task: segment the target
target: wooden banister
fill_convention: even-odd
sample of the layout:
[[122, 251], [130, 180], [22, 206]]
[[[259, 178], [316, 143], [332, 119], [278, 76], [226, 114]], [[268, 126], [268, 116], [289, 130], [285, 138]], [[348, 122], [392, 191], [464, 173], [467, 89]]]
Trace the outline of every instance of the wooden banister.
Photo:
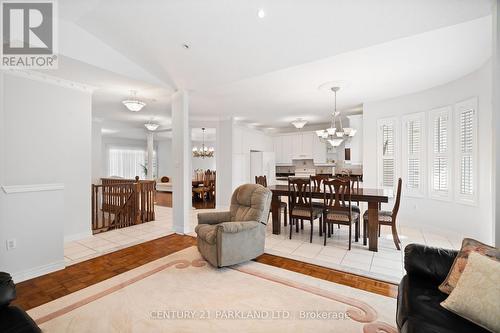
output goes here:
[[101, 184], [96, 185], [92, 185], [92, 229], [94, 233], [98, 233], [112, 229], [120, 228], [155, 220], [155, 215], [154, 206], [156, 187], [156, 182], [153, 180], [140, 180], [138, 176], [136, 179], [104, 178], [101, 179]]

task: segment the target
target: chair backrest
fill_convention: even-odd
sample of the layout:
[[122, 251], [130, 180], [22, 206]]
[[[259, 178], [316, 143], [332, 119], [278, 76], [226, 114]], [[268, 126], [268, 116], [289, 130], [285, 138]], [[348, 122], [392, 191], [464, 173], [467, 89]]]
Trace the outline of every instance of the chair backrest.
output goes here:
[[261, 185], [265, 187], [267, 187], [267, 178], [264, 174], [264, 176], [255, 176], [255, 183]]
[[402, 180], [400, 177], [398, 180], [398, 184], [397, 188], [396, 197], [395, 203], [392, 212], [392, 217], [393, 221], [395, 221], [399, 209], [401, 196], [402, 186]]
[[272, 197], [272, 193], [269, 189], [257, 184], [244, 184], [235, 189], [232, 195], [230, 209], [231, 221], [257, 221], [267, 225]]
[[310, 179], [298, 178], [288, 178], [289, 203], [291, 213], [296, 208], [308, 209], [312, 209], [312, 202], [311, 181]]
[[329, 178], [327, 175], [315, 175], [310, 177], [312, 185], [312, 191], [315, 192], [320, 192], [323, 188], [323, 182]]
[[350, 180], [341, 178], [336, 178], [331, 180], [327, 180], [323, 182], [324, 190], [324, 202], [325, 208], [337, 211], [346, 211], [351, 212], [351, 185]]

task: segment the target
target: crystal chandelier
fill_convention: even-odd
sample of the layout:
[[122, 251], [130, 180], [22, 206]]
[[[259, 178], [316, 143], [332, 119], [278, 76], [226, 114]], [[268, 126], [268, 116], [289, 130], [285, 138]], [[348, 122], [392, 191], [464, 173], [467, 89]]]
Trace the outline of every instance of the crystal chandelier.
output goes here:
[[[337, 110], [337, 93], [340, 89], [340, 87], [330, 87], [331, 91], [333, 91], [334, 95], [334, 111], [332, 114], [332, 118], [331, 123], [329, 128], [322, 130], [316, 131], [317, 136], [321, 139], [326, 141], [334, 147], [338, 147], [342, 142], [350, 137], [353, 137], [356, 133], [356, 129], [351, 128], [347, 127], [344, 128], [342, 124], [342, 119], [340, 114]], [[340, 126], [338, 131], [336, 125], [336, 121], [337, 117]]]
[[131, 94], [130, 98], [122, 101], [122, 102], [125, 106], [129, 110], [133, 112], [137, 112], [141, 110], [141, 109], [147, 104], [137, 99], [136, 95], [136, 91], [132, 90], [131, 89]]
[[209, 158], [214, 157], [214, 155], [215, 151], [213, 147], [209, 147], [205, 146], [205, 128], [202, 128], [203, 136], [202, 145], [200, 149], [198, 149], [195, 145], [192, 150], [193, 157], [204, 158]]

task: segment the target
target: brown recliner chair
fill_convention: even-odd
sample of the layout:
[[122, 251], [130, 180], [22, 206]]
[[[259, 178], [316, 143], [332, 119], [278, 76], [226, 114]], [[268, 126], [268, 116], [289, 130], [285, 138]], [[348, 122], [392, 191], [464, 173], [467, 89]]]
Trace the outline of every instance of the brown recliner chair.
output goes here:
[[220, 267], [238, 264], [255, 258], [264, 253], [265, 235], [272, 195], [270, 190], [260, 185], [254, 184], [245, 184], [237, 188], [232, 195], [230, 210], [225, 212], [202, 213], [198, 214], [198, 224], [195, 229], [198, 248], [203, 257], [213, 266]]

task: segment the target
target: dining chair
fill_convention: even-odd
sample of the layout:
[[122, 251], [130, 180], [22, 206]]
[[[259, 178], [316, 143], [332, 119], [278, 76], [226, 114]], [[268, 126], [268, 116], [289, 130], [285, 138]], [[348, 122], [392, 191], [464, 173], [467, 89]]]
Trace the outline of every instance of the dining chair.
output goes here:
[[298, 224], [300, 220], [303, 224], [303, 220], [310, 221], [311, 228], [310, 233], [310, 241], [312, 244], [313, 228], [313, 221], [319, 218], [320, 226], [319, 234], [322, 235], [322, 229], [323, 209], [318, 207], [314, 207], [312, 201], [311, 180], [298, 178], [293, 180], [289, 178], [288, 181], [289, 200], [290, 234], [290, 240], [292, 237], [292, 229], [295, 222], [296, 232], [298, 232]]
[[[402, 180], [403, 179], [399, 178], [397, 188], [395, 202], [392, 211], [387, 211], [379, 210], [378, 215], [378, 226], [379, 232], [378, 236], [380, 236], [380, 231], [381, 225], [391, 226], [392, 234], [394, 243], [397, 249], [400, 250], [400, 245], [401, 243], [397, 231], [397, 216], [400, 204], [401, 196], [402, 184]], [[366, 245], [367, 234], [368, 216], [368, 211], [363, 214], [363, 244]]]
[[197, 187], [193, 188], [193, 193], [198, 194], [203, 201], [207, 200], [205, 194], [209, 194], [210, 193], [211, 179], [211, 172], [212, 171], [208, 170], [204, 173], [203, 183]]
[[[357, 191], [359, 190], [360, 176], [352, 175], [348, 173], [343, 173], [338, 177], [340, 178], [349, 180], [351, 184], [351, 192], [355, 190]], [[360, 210], [359, 201], [352, 201], [356, 203], [357, 204], [352, 204], [352, 210], [357, 213], [360, 214]]]
[[336, 178], [331, 180], [327, 180], [323, 182], [324, 190], [324, 202], [325, 210], [323, 214], [324, 236], [324, 245], [326, 245], [327, 233], [330, 238], [331, 233], [333, 233], [333, 224], [346, 225], [349, 227], [349, 250], [351, 249], [352, 237], [352, 224], [355, 224], [355, 240], [357, 243], [359, 236], [359, 225], [360, 215], [352, 210], [351, 197], [351, 183], [348, 179]]
[[[286, 228], [288, 220], [287, 203], [285, 202], [280, 201], [280, 215], [282, 209], [284, 213], [284, 225]], [[255, 176], [255, 183], [263, 186], [267, 188], [267, 178], [264, 174], [263, 176]], [[272, 211], [272, 206], [271, 209]]]

